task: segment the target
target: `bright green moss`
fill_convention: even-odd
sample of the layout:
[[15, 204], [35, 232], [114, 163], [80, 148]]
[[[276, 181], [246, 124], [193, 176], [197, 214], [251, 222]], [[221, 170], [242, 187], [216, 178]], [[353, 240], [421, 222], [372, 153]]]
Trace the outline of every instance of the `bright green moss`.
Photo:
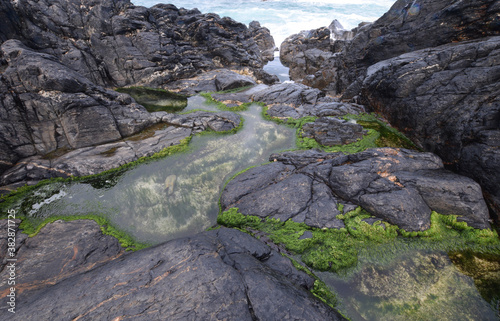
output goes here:
[[347, 115], [343, 118], [346, 120], [355, 120], [358, 124], [362, 125], [366, 129], [371, 129], [377, 131], [379, 134], [379, 136], [374, 142], [377, 147], [387, 147], [400, 148], [417, 149], [413, 142], [400, 132], [394, 128], [390, 126], [384, 121], [375, 114], [368, 114], [364, 113], [359, 115]]
[[346, 154], [350, 154], [360, 152], [370, 148], [384, 147], [415, 148], [414, 144], [402, 134], [378, 118], [373, 114], [348, 115], [343, 118], [349, 120], [356, 120], [358, 124], [362, 125], [369, 132], [361, 139], [351, 144], [332, 146], [324, 146], [320, 144], [312, 138], [304, 137], [302, 128], [304, 124], [313, 122], [319, 117], [308, 116], [297, 119], [289, 118], [285, 119], [272, 117], [267, 113], [268, 108], [264, 104], [260, 104], [263, 106], [262, 113], [263, 118], [269, 120], [296, 128], [296, 143], [298, 149], [319, 149], [328, 152], [341, 152]]
[[48, 224], [58, 220], [69, 221], [85, 219], [94, 220], [100, 227], [103, 234], [110, 235], [118, 239], [122, 247], [127, 248], [125, 249], [134, 251], [145, 248], [150, 246], [150, 244], [142, 243], [135, 241], [131, 236], [124, 232], [117, 229], [113, 226], [110, 223], [106, 218], [96, 214], [87, 214], [89, 215], [77, 216], [53, 216], [46, 219], [40, 224], [33, 225], [32, 220], [22, 220], [22, 221], [19, 227], [25, 233], [32, 237], [36, 235], [42, 228]]
[[[449, 251], [455, 249], [469, 248], [483, 252], [500, 254], [500, 240], [495, 230], [479, 230], [469, 227], [464, 228], [463, 223], [456, 221], [456, 217], [446, 216], [435, 213], [432, 214], [432, 224], [429, 230], [422, 232], [407, 232], [386, 222], [378, 222], [371, 225], [362, 220], [372, 216], [358, 206], [357, 210], [336, 217], [344, 221], [346, 228], [340, 229], [322, 229], [310, 227], [303, 223], [297, 223], [290, 220], [284, 222], [274, 219], [243, 215], [238, 212], [237, 208], [232, 208], [220, 214], [217, 220], [219, 224], [229, 227], [235, 227], [246, 231], [258, 230], [266, 233], [273, 242], [283, 246], [292, 253], [301, 256], [302, 261], [312, 268], [319, 270], [336, 272], [356, 266], [359, 254], [368, 258], [372, 255], [377, 257], [385, 255], [389, 258], [393, 253], [400, 253], [411, 248], [434, 248]], [[310, 231], [313, 237], [300, 239], [305, 231]]]

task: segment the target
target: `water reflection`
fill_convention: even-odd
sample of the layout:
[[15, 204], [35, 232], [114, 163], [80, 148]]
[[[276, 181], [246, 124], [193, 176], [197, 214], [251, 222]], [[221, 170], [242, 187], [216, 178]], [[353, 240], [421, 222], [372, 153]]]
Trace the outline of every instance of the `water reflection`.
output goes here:
[[[98, 213], [109, 218], [113, 224], [131, 234], [140, 241], [156, 244], [161, 242], [201, 231], [215, 223], [218, 212], [218, 197], [224, 182], [237, 172], [250, 166], [264, 163], [272, 152], [293, 148], [295, 144], [294, 130], [262, 119], [260, 105], [251, 105], [249, 110], [240, 113], [244, 120], [244, 127], [235, 135], [222, 135], [212, 134], [193, 137], [188, 152], [172, 155], [161, 160], [141, 165], [114, 178], [113, 184], [89, 184], [77, 183], [60, 187], [64, 191], [61, 195], [33, 211], [37, 217], [43, 218], [56, 213], [60, 215], [83, 215], [91, 213]], [[192, 110], [204, 105], [199, 98], [189, 99]], [[110, 188], [95, 188], [95, 186], [107, 186]]]

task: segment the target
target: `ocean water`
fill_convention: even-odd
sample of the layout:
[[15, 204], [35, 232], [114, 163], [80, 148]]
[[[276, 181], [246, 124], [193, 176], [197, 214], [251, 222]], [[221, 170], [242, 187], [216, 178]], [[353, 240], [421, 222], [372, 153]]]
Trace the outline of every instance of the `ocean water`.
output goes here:
[[252, 21], [256, 20], [269, 29], [278, 47], [285, 38], [304, 30], [309, 30], [329, 25], [336, 18], [347, 30], [355, 27], [361, 22], [373, 22], [387, 12], [394, 3], [394, 0], [324, 0], [320, 1], [304, 0], [217, 0], [213, 1], [199, 0], [130, 0], [136, 5], [151, 7], [158, 3], [171, 3], [178, 7], [183, 7], [187, 9], [197, 8], [203, 13], [215, 13], [222, 17], [227, 16], [247, 25]]

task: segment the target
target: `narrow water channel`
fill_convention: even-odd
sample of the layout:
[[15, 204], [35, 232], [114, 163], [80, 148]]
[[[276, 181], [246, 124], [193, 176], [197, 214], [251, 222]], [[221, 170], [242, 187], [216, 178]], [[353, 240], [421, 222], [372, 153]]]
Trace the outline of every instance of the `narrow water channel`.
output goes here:
[[[211, 134], [197, 135], [191, 140], [189, 151], [173, 155], [157, 161], [142, 164], [124, 173], [112, 182], [103, 182], [102, 187], [84, 183], [68, 183], [57, 187], [60, 191], [44, 202], [35, 205], [31, 212], [31, 216], [41, 219], [54, 215], [84, 215], [94, 213], [105, 216], [118, 228], [130, 234], [138, 241], [155, 244], [202, 231], [215, 223], [219, 211], [218, 202], [220, 192], [225, 182], [234, 174], [249, 167], [267, 162], [271, 153], [295, 147], [295, 133], [294, 129], [264, 120], [261, 115], [261, 106], [251, 105], [247, 111], [239, 112], [244, 121], [243, 128], [235, 134], [229, 135]], [[185, 111], [198, 108], [213, 109], [213, 106], [205, 105], [203, 97], [191, 97]]]

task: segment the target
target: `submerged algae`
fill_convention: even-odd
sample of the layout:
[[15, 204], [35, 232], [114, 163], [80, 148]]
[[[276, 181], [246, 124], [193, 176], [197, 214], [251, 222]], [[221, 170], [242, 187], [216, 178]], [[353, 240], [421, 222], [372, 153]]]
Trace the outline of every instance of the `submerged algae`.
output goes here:
[[298, 149], [318, 149], [327, 152], [341, 152], [345, 154], [351, 154], [360, 152], [369, 148], [386, 147], [390, 147], [416, 149], [415, 145], [405, 136], [382, 120], [376, 114], [367, 114], [353, 115], [351, 114], [341, 117], [345, 120], [352, 120], [363, 126], [368, 132], [362, 138], [355, 142], [349, 144], [332, 146], [324, 146], [317, 142], [315, 139], [303, 136], [303, 128], [304, 124], [314, 122], [318, 117], [312, 116], [308, 116], [296, 119], [292, 118], [283, 119], [270, 116], [267, 112], [268, 107], [264, 104], [260, 104], [263, 106], [262, 113], [264, 118], [275, 122], [279, 124], [283, 124], [292, 127], [296, 129], [296, 143]]
[[[476, 315], [486, 320], [494, 320], [496, 314], [489, 306], [488, 302], [496, 303], [498, 299], [491, 295], [483, 300], [474, 285], [473, 281], [455, 268], [448, 257], [447, 252], [470, 250], [483, 253], [482, 256], [500, 257], [500, 240], [495, 230], [478, 230], [467, 226], [462, 222], [457, 222], [457, 217], [432, 213], [431, 228], [425, 232], [410, 233], [386, 222], [377, 221], [372, 225], [365, 222], [371, 215], [359, 207], [355, 210], [336, 217], [344, 221], [346, 228], [336, 229], [319, 229], [289, 220], [284, 222], [274, 219], [246, 216], [239, 213], [236, 207], [219, 214], [218, 224], [239, 229], [248, 233], [264, 232], [271, 241], [297, 257], [314, 271], [314, 277], [322, 282], [320, 299], [327, 303], [326, 298], [354, 320], [423, 320], [436, 319], [455, 320], [459, 319], [473, 320]], [[292, 261], [297, 269], [308, 270], [299, 263]], [[459, 309], [464, 306], [463, 298], [467, 298], [467, 309]], [[497, 276], [493, 284], [498, 284], [500, 277]]]
[[[5, 205], [13, 206], [18, 209], [19, 215], [35, 227], [54, 214], [65, 216], [83, 217], [90, 213], [96, 213], [110, 221], [113, 225], [131, 235], [138, 241], [153, 244], [201, 231], [214, 223], [218, 212], [217, 202], [220, 190], [228, 175], [237, 170], [265, 162], [269, 153], [292, 147], [293, 137], [288, 129], [282, 128], [273, 123], [260, 120], [258, 106], [250, 107], [242, 114], [246, 119], [245, 125], [229, 132], [237, 134], [223, 137], [210, 133], [204, 133], [193, 137], [190, 144], [175, 149], [175, 154], [170, 149], [152, 158], [141, 159], [134, 164], [142, 163], [140, 167], [127, 164], [121, 168], [87, 178], [73, 178], [59, 181], [55, 186], [48, 183], [41, 183], [38, 187], [45, 185], [44, 190], [29, 189], [24, 194], [6, 198]], [[176, 175], [175, 188], [165, 190], [165, 180], [172, 175]], [[44, 201], [61, 191], [65, 194], [49, 202]], [[145, 162], [149, 159], [162, 160], [153, 162]], [[190, 153], [178, 153], [189, 149]], [[14, 202], [15, 198], [24, 202]], [[164, 158], [167, 153], [171, 157]]]
[[115, 89], [118, 92], [128, 94], [134, 98], [136, 102], [144, 106], [148, 112], [165, 111], [170, 111], [170, 112], [183, 110], [188, 104], [187, 97], [166, 90], [146, 87], [123, 87]]

